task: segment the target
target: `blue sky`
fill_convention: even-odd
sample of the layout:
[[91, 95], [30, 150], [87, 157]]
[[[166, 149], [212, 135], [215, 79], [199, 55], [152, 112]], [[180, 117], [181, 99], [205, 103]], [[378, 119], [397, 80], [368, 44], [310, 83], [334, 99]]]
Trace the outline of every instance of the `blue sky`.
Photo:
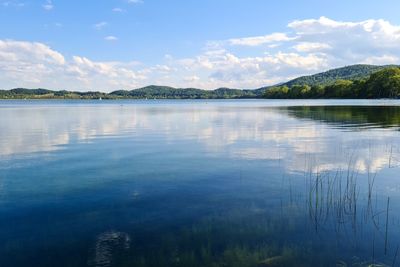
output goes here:
[[131, 89], [151, 84], [160, 84], [181, 87], [196, 87], [211, 89], [219, 87], [254, 88], [284, 81], [300, 75], [315, 73], [334, 67], [358, 63], [389, 64], [398, 63], [400, 56], [400, 2], [387, 0], [377, 1], [324, 1], [308, 0], [304, 1], [218, 0], [83, 0], [0, 0], [0, 88], [7, 89], [20, 86], [32, 88], [43, 87], [54, 89], [110, 91], [120, 89]]

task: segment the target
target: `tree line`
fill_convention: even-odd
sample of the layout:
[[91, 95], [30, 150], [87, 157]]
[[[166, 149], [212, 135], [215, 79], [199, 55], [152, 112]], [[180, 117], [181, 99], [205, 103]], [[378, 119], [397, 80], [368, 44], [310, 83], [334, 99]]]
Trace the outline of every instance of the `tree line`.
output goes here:
[[350, 99], [363, 98], [367, 99], [380, 98], [400, 98], [400, 68], [396, 67], [390, 67], [371, 74], [369, 78], [353, 80], [346, 80], [340, 79], [330, 84], [324, 85], [313, 85], [311, 86], [306, 84], [289, 86], [285, 85], [272, 87], [266, 90], [263, 96], [264, 98], [283, 99], [293, 99], [316, 98], [337, 98]]
[[102, 99], [151, 99], [155, 98], [160, 99], [222, 99], [255, 98], [295, 99], [314, 98], [371, 98], [400, 98], [400, 68], [392, 66], [388, 67], [363, 65], [354, 65], [314, 75], [302, 77], [293, 80], [279, 86], [267, 87], [254, 90], [245, 90], [225, 88], [221, 88], [213, 90], [205, 90], [193, 88], [176, 88], [164, 86], [149, 86], [133, 90], [120, 90], [109, 93], [105, 93], [93, 91], [86, 92], [68, 91], [55, 91], [44, 89], [32, 89], [18, 88], [10, 90], [0, 90], [0, 99]]

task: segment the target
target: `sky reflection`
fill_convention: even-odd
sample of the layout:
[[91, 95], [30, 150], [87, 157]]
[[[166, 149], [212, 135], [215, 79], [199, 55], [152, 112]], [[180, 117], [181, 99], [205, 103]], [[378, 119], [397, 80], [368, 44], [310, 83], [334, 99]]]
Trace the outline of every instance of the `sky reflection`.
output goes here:
[[[90, 142], [97, 138], [130, 138], [134, 142], [165, 138], [166, 142], [177, 140], [191, 140], [200, 144], [211, 154], [227, 154], [232, 157], [253, 160], [260, 159], [280, 161], [289, 172], [311, 171], [308, 166], [312, 163], [312, 172], [347, 168], [350, 162], [361, 172], [375, 172], [390, 165], [392, 167], [399, 164], [400, 154], [398, 143], [398, 128], [389, 128], [377, 125], [372, 128], [362, 126], [369, 123], [368, 117], [363, 117], [361, 121], [352, 121], [351, 126], [357, 130], [348, 131], [349, 118], [356, 117], [342, 109], [317, 109], [317, 115], [305, 109], [301, 102], [296, 102], [297, 106], [279, 107], [276, 102], [267, 105], [261, 101], [244, 101], [234, 108], [229, 101], [198, 101], [200, 102], [186, 101], [182, 103], [169, 103], [151, 102], [146, 104], [131, 102], [112, 102], [102, 105], [91, 103], [86, 105], [69, 103], [40, 106], [33, 103], [24, 103], [23, 108], [15, 106], [0, 109], [0, 122], [2, 126], [0, 133], [0, 156], [9, 159], [40, 152], [49, 152], [67, 148], [69, 144]], [[391, 110], [392, 125], [400, 115], [399, 109]]]

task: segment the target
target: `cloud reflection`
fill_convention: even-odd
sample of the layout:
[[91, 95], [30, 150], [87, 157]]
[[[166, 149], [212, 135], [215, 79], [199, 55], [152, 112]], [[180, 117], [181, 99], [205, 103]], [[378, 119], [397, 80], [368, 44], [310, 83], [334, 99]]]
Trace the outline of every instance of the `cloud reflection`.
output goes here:
[[[0, 133], [0, 157], [10, 157], [39, 152], [51, 152], [75, 142], [90, 142], [97, 138], [108, 137], [134, 137], [134, 141], [161, 137], [171, 143], [181, 140], [188, 140], [201, 144], [210, 155], [222, 155], [249, 160], [279, 160], [288, 171], [293, 172], [336, 170], [348, 168], [350, 161], [359, 172], [376, 172], [383, 168], [398, 166], [400, 158], [400, 149], [398, 145], [398, 128], [379, 127], [376, 123], [374, 128], [355, 128], [357, 121], [350, 123], [356, 131], [337, 126], [348, 124], [348, 121], [340, 121], [341, 117], [349, 119], [340, 111], [320, 109], [318, 119], [307, 110], [299, 112], [292, 108], [271, 107], [260, 101], [243, 102], [235, 107], [226, 102], [188, 102], [149, 102], [145, 105], [141, 102], [131, 102], [99, 104], [55, 104], [46, 106], [34, 104], [18, 105], [0, 108], [0, 120], [2, 127]], [[364, 116], [359, 125], [368, 123], [368, 117]], [[392, 108], [390, 111], [391, 117], [399, 115]], [[326, 119], [331, 117], [335, 119], [333, 125]], [[321, 114], [327, 117], [322, 119]]]

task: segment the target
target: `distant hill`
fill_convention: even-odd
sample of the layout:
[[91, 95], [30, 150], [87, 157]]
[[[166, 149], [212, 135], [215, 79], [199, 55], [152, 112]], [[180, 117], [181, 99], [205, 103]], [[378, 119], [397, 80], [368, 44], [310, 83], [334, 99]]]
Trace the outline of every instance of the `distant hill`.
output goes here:
[[322, 73], [293, 80], [287, 83], [265, 89], [263, 93], [263, 98], [282, 99], [305, 99], [320, 98], [327, 99], [331, 98], [342, 99], [365, 99], [388, 98], [400, 98], [400, 67], [396, 66], [385, 66], [381, 67], [364, 65], [353, 66], [337, 69]]
[[17, 88], [9, 90], [10, 95], [11, 94], [20, 95], [44, 95], [52, 93], [53, 91], [46, 89], [40, 89], [42, 88], [35, 89]]
[[333, 84], [336, 80], [355, 80], [366, 79], [372, 74], [383, 69], [391, 67], [397, 67], [397, 65], [384, 65], [380, 66], [376, 65], [356, 64], [357, 65], [352, 65], [333, 69], [323, 72], [311, 75], [303, 76], [294, 79], [286, 82], [280, 83], [276, 85], [263, 87], [255, 90], [256, 95], [262, 95], [267, 90], [279, 86], [283, 86], [292, 87], [295, 85], [300, 85], [317, 86], [315, 85], [325, 86]]
[[166, 86], [152, 85], [132, 90], [120, 90], [109, 93], [95, 92], [58, 91], [54, 91], [46, 89], [33, 89], [19, 88], [8, 90], [0, 90], [0, 99], [97, 99], [101, 98], [104, 99], [150, 99], [154, 98], [161, 99], [225, 99], [248, 98], [260, 98], [265, 96], [265, 92], [278, 86], [282, 87], [286, 86], [290, 88], [297, 86], [328, 86], [333, 84], [339, 80], [348, 80], [353, 81], [367, 79], [370, 75], [379, 71], [393, 66], [385, 66], [365, 65], [359, 64], [330, 70], [325, 72], [307, 76], [303, 76], [287, 82], [274, 86], [263, 87], [255, 90], [245, 89], [220, 88], [213, 90], [204, 90], [196, 88], [177, 88]]
[[225, 99], [248, 98], [256, 98], [261, 96], [261, 94], [257, 94], [255, 90], [247, 90], [224, 88], [220, 88], [213, 90], [205, 90], [194, 88], [176, 88], [165, 86], [160, 86], [152, 85], [147, 87], [131, 90], [120, 90], [109, 93], [95, 92], [58, 91], [54, 91], [45, 89], [33, 89], [19, 88], [8, 90], [0, 90], [0, 99], [80, 99], [154, 99], [152, 98], [161, 99]]
[[45, 89], [36, 89], [18, 88], [8, 90], [0, 90], [0, 99], [90, 99], [107, 98], [108, 94], [100, 92], [78, 92], [62, 90], [60, 91], [56, 91]]
[[393, 67], [395, 65], [390, 65], [380, 66], [372, 65], [358, 64], [334, 69], [312, 75], [307, 76], [303, 76], [292, 80], [282, 84], [287, 86], [291, 87], [295, 85], [307, 85], [311, 86], [316, 85], [321, 85], [323, 86], [332, 84], [338, 80], [356, 80], [368, 78], [371, 74], [381, 70], [389, 67]]
[[108, 95], [117, 97], [138, 98], [150, 98], [173, 99], [199, 99], [203, 98], [208, 99], [235, 98], [253, 98], [257, 96], [253, 90], [243, 90], [237, 89], [221, 88], [213, 90], [205, 90], [194, 88], [176, 88], [165, 86], [160, 86], [153, 85], [145, 87], [128, 91], [124, 90], [114, 91]]

